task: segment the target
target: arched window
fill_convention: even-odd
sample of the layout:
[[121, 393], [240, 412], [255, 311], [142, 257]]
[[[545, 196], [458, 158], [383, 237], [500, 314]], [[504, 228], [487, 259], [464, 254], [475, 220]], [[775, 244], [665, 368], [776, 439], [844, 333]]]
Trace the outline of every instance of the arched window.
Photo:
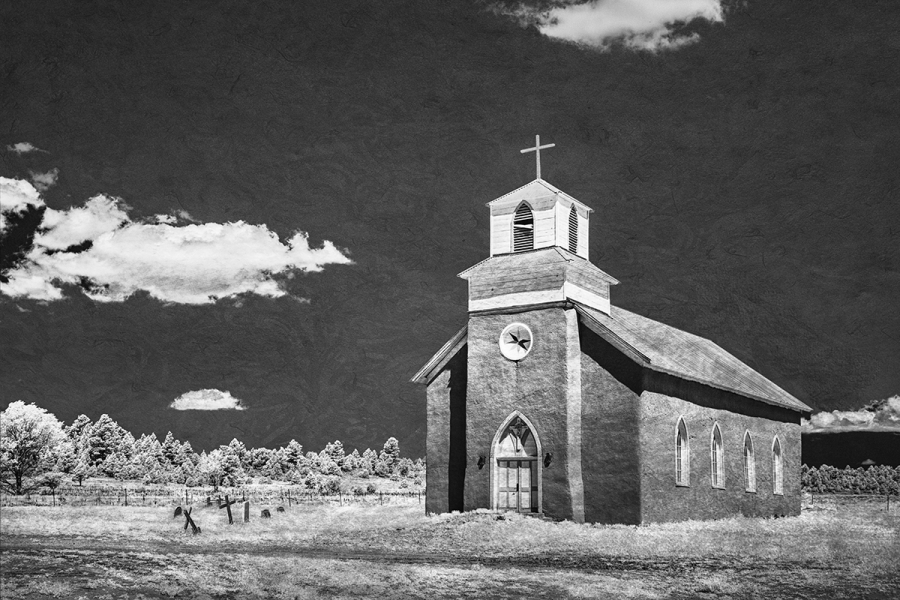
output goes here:
[[513, 251], [516, 252], [530, 250], [534, 248], [534, 220], [532, 211], [527, 203], [522, 202], [517, 209], [514, 216], [513, 227]]
[[752, 440], [749, 431], [746, 431], [744, 438], [743, 456], [745, 489], [748, 492], [756, 492], [756, 487], [755, 459]]
[[715, 488], [724, 488], [724, 453], [721, 433], [718, 424], [714, 424], [712, 432], [710, 453], [711, 457], [711, 485]]
[[676, 485], [683, 486], [690, 486], [690, 461], [689, 440], [685, 424], [683, 418], [679, 418], [676, 434]]
[[772, 447], [773, 467], [773, 493], [777, 495], [783, 495], [783, 461], [781, 445], [776, 434]]
[[569, 226], [569, 239], [568, 248], [570, 252], [577, 253], [578, 243], [578, 221], [577, 212], [573, 204], [570, 209], [568, 222]]

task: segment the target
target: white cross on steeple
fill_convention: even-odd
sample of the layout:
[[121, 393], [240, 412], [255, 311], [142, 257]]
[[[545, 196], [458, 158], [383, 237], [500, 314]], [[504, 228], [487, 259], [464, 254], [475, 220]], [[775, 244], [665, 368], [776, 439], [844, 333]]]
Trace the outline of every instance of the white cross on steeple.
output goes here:
[[541, 146], [540, 143], [540, 138], [538, 134], [535, 137], [535, 147], [520, 150], [520, 153], [536, 152], [536, 172], [537, 180], [541, 178], [540, 150], [555, 147], [555, 144], [548, 144]]

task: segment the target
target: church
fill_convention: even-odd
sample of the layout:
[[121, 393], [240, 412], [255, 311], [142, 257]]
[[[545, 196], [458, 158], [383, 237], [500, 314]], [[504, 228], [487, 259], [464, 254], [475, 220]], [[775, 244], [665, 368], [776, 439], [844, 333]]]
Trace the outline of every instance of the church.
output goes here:
[[427, 387], [427, 513], [487, 509], [528, 513], [580, 522], [636, 524], [734, 516], [784, 516], [800, 514], [801, 419], [812, 409], [713, 342], [613, 305], [611, 291], [617, 280], [588, 261], [590, 207], [541, 179], [537, 140], [538, 174], [534, 181], [486, 204], [490, 211], [490, 256], [458, 275], [468, 282], [468, 322], [411, 379]]

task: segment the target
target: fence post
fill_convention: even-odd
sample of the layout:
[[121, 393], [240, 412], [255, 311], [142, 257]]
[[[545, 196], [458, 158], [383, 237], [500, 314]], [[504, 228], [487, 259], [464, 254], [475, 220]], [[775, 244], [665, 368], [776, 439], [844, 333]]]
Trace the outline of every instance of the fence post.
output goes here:
[[380, 491], [379, 493], [380, 499], [380, 503], [383, 507], [383, 492]]
[[124, 488], [124, 504], [127, 508], [128, 505], [127, 488], [128, 487]]

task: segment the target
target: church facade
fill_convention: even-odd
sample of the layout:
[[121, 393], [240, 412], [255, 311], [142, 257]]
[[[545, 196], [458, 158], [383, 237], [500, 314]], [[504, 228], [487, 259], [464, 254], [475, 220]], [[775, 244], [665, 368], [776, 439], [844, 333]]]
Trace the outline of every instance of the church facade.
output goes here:
[[485, 508], [537, 514], [580, 522], [643, 523], [743, 515], [754, 516], [797, 515], [800, 510], [800, 420], [810, 408], [712, 342], [612, 305], [610, 290], [618, 282], [588, 261], [590, 208], [539, 178], [489, 203], [491, 228], [490, 257], [459, 274], [468, 282], [468, 322], [412, 378], [427, 387], [427, 512], [437, 513]]

